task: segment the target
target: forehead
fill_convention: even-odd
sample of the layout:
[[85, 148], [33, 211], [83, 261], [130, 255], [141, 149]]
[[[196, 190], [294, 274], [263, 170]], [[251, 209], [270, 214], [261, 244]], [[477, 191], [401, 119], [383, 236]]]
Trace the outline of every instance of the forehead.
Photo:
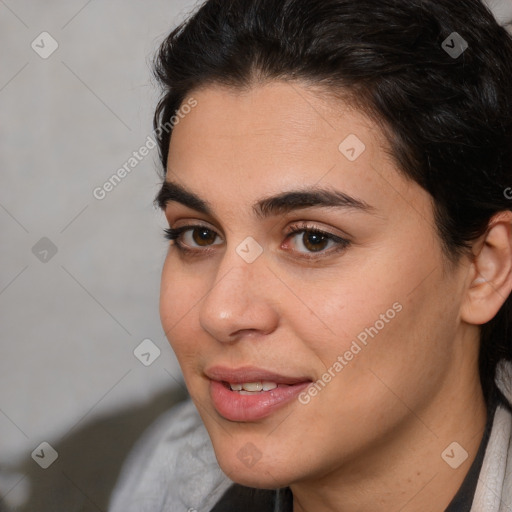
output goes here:
[[372, 139], [384, 146], [387, 142], [375, 124], [359, 111], [340, 99], [335, 99], [333, 95], [317, 88], [305, 87], [302, 83], [281, 81], [254, 85], [243, 90], [215, 85], [202, 88], [191, 94], [197, 102], [197, 106], [175, 128], [171, 141], [171, 149], [177, 150], [172, 138], [194, 137], [209, 136], [201, 141], [201, 146], [205, 149], [213, 144], [221, 144], [234, 150], [239, 145], [245, 148], [252, 146], [261, 150], [263, 145], [267, 148], [267, 152], [287, 150], [294, 153], [307, 152], [311, 144], [305, 146], [304, 142], [334, 144], [337, 150], [337, 140], [349, 131], [359, 132], [362, 138], [367, 131], [372, 132]]
[[[272, 82], [241, 90], [217, 86], [210, 86], [194, 91], [191, 95], [198, 103], [176, 126], [171, 138], [168, 165], [168, 179], [180, 182], [204, 197], [214, 197], [219, 201], [225, 199], [233, 203], [253, 203], [255, 198], [294, 188], [318, 185], [328, 185], [355, 197], [360, 197], [378, 209], [395, 210], [402, 215], [405, 210], [425, 207], [428, 215], [430, 204], [428, 193], [399, 173], [389, 151], [384, 135], [376, 123], [359, 111], [331, 94], [323, 94], [297, 83]], [[418, 204], [418, 194], [426, 204]]]

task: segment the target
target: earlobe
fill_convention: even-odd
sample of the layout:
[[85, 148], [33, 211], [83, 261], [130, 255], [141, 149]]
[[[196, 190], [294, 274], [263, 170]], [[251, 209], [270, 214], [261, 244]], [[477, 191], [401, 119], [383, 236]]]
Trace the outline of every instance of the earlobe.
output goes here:
[[468, 323], [481, 326], [491, 320], [498, 312], [512, 290], [512, 211], [503, 211], [492, 217], [485, 235], [479, 244], [472, 263], [468, 277], [469, 283], [461, 310], [461, 318]]

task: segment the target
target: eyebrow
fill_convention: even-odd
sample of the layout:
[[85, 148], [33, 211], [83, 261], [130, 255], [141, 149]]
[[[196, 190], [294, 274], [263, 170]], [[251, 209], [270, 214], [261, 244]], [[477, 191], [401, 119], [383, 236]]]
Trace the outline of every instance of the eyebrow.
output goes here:
[[[295, 210], [312, 207], [335, 207], [371, 213], [376, 209], [364, 201], [337, 190], [315, 187], [309, 187], [304, 190], [292, 190], [258, 200], [253, 206], [253, 210], [257, 217], [262, 218], [280, 214], [284, 214]], [[214, 216], [213, 209], [209, 203], [177, 183], [165, 181], [156, 197], [155, 201], [163, 211], [169, 202], [176, 202], [196, 211], [209, 216]]]

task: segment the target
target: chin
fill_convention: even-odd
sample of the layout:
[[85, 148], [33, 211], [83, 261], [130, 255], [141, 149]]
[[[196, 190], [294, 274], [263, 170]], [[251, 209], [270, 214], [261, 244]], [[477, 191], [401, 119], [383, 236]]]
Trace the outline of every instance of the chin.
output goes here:
[[264, 456], [253, 448], [255, 447], [249, 441], [238, 450], [233, 450], [233, 441], [230, 447], [224, 445], [217, 447], [214, 443], [214, 448], [217, 460], [222, 470], [230, 479], [239, 484], [249, 487], [264, 489], [274, 489], [288, 486], [295, 480], [296, 476], [289, 473], [290, 465], [283, 460], [277, 461], [274, 458], [265, 460]]
[[289, 486], [293, 480], [282, 475], [277, 467], [275, 466], [268, 468], [264, 466], [259, 467], [257, 465], [250, 469], [237, 467], [234, 465], [228, 464], [226, 465], [220, 465], [222, 470], [228, 475], [231, 480], [241, 485], [253, 488], [264, 489], [275, 489]]

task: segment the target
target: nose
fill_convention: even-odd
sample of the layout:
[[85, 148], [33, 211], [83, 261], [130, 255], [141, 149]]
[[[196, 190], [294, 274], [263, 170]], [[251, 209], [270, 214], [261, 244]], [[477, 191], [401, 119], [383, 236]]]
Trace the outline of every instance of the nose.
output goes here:
[[199, 321], [203, 329], [220, 342], [231, 343], [248, 333], [261, 334], [268, 334], [274, 331], [278, 325], [279, 317], [276, 307], [278, 293], [275, 275], [266, 267], [264, 253], [251, 263], [246, 262], [233, 248], [227, 248], [222, 260], [217, 269], [216, 278], [209, 291], [201, 303], [199, 309]]

